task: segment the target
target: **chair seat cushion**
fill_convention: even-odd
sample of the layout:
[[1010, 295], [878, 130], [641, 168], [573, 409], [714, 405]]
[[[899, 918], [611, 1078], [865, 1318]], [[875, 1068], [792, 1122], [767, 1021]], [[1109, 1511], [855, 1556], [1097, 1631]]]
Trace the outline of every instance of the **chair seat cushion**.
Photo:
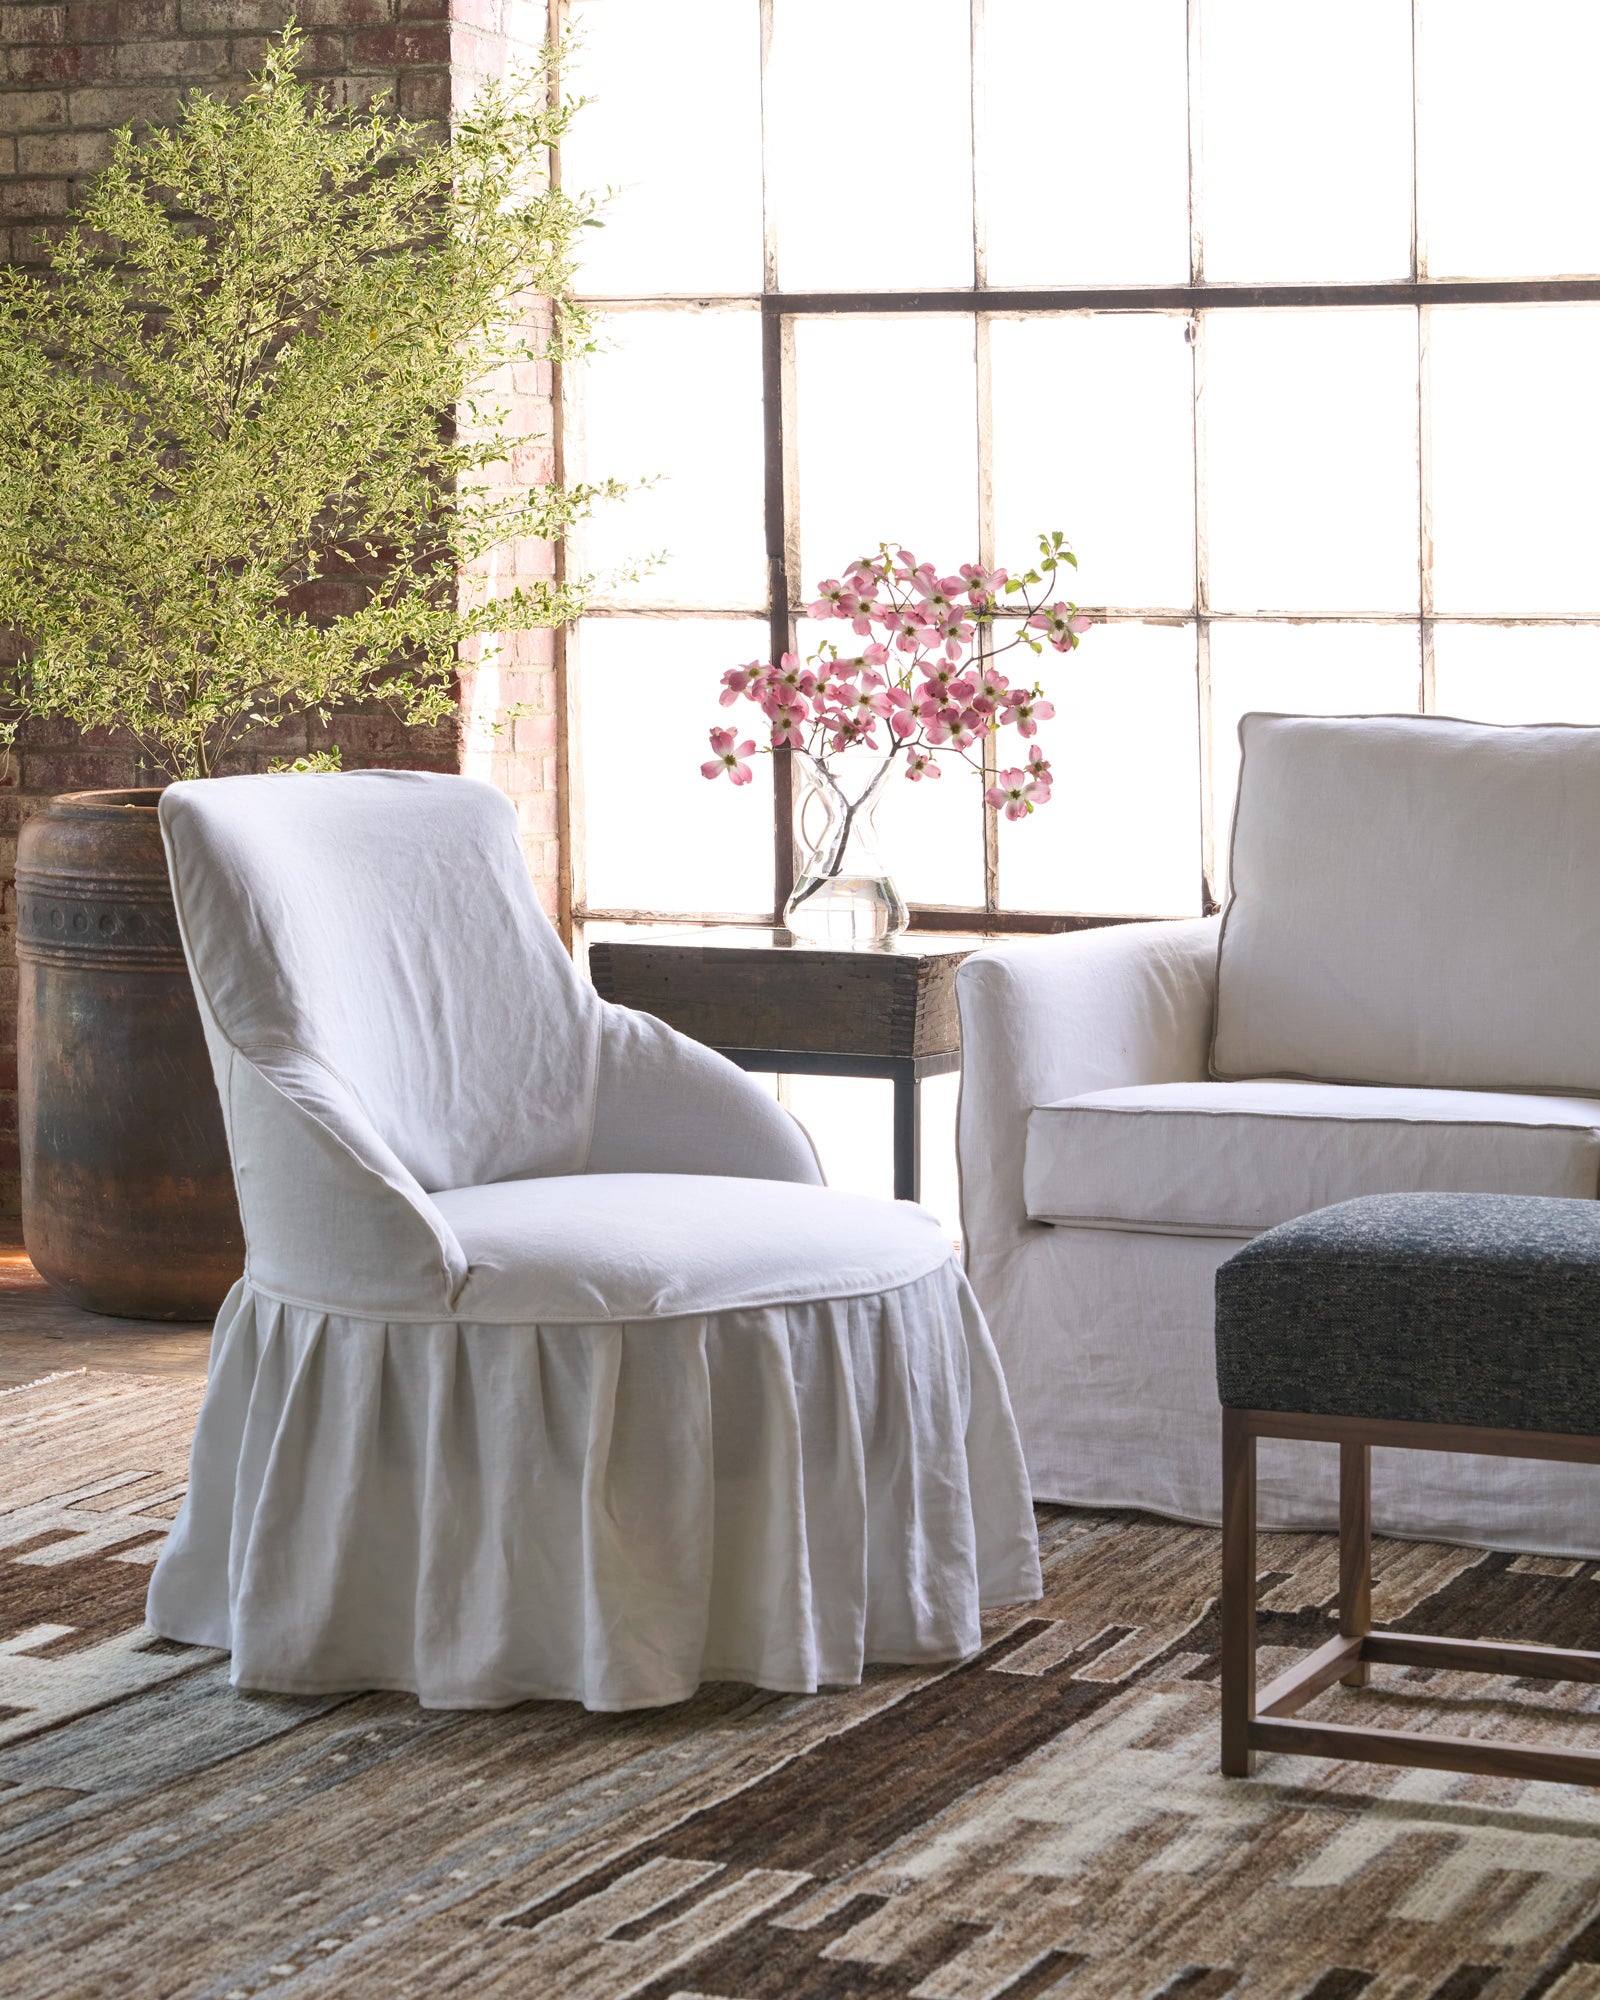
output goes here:
[[1353, 1200], [1291, 1221], [1262, 1235], [1223, 1264], [1216, 1278], [1216, 1353], [1219, 1398], [1230, 1407], [1600, 1436], [1600, 1202], [1489, 1195], [1401, 1194]]
[[853, 1195], [797, 1183], [698, 1175], [596, 1174], [510, 1181], [440, 1192], [433, 1201], [457, 1235], [469, 1271], [454, 1308], [463, 1321], [555, 1324], [652, 1320], [796, 1302], [853, 1297], [895, 1290], [941, 1267], [954, 1253], [936, 1218], [916, 1205]]
[[1179, 1083], [1106, 1090], [1038, 1107], [1029, 1115], [1024, 1195], [1029, 1217], [1050, 1223], [1209, 1235], [1250, 1235], [1312, 1210], [1362, 1195], [1432, 1190], [1594, 1198], [1600, 1187], [1600, 1100], [1475, 1092], [1326, 1085], [1268, 1079], [1235, 1084]]

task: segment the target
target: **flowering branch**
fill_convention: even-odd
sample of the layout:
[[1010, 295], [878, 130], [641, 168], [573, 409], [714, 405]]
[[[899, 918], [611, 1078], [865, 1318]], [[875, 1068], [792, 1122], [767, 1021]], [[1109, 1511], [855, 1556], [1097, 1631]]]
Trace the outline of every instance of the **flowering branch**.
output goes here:
[[[1050, 800], [1051, 766], [1033, 737], [1055, 711], [1039, 683], [1016, 683], [996, 662], [1021, 645], [1039, 655], [1046, 644], [1062, 654], [1076, 648], [1091, 622], [1068, 600], [1047, 601], [1059, 566], [1077, 563], [1062, 534], [1041, 535], [1037, 564], [1019, 577], [969, 562], [951, 577], [887, 542], [840, 578], [822, 581], [807, 614], [815, 619], [846, 621], [866, 645], [848, 657], [827, 640], [804, 662], [786, 652], [777, 664], [754, 662], [723, 673], [722, 707], [749, 700], [767, 720], [767, 750], [799, 749], [824, 766], [850, 749], [886, 750], [886, 763], [904, 756], [905, 776], [913, 782], [941, 776], [941, 760], [958, 759], [984, 778], [984, 739], [1009, 727], [1028, 743], [1026, 764], [1002, 770], [984, 795], [991, 806], [1017, 821]], [[712, 757], [700, 766], [708, 780], [726, 773], [736, 786], [750, 783], [755, 740], [737, 741], [733, 728], [711, 730]], [[998, 619], [1017, 620], [1013, 636], [996, 646], [993, 629]]]

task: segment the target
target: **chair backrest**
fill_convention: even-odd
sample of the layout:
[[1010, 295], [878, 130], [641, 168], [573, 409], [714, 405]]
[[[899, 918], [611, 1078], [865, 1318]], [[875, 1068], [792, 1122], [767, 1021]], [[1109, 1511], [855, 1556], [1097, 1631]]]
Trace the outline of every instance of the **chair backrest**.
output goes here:
[[1422, 716], [1317, 717], [1253, 714], [1243, 718], [1241, 779], [1233, 832], [1230, 894], [1221, 939], [1212, 1073], [1223, 1078], [1279, 1075], [1339, 1082], [1600, 1094], [1600, 728], [1556, 724], [1510, 728]]
[[540, 909], [523, 859], [514, 809], [493, 787], [462, 778], [407, 771], [237, 777], [176, 784], [164, 794], [161, 813], [185, 943], [202, 1001], [224, 1040], [248, 1056], [296, 1050], [345, 1083], [383, 1140], [426, 1191], [581, 1168], [592, 1112], [600, 1007]]

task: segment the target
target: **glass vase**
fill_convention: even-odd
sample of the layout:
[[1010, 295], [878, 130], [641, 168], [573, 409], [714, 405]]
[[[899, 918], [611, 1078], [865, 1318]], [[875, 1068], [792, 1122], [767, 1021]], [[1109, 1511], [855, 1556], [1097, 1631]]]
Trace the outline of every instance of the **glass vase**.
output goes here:
[[908, 927], [910, 912], [879, 857], [874, 817], [890, 775], [900, 761], [893, 754], [876, 760], [856, 786], [845, 783], [843, 771], [833, 771], [806, 751], [794, 750], [790, 755], [797, 784], [796, 823], [802, 854], [795, 887], [783, 911], [783, 924], [798, 938], [821, 942], [876, 943], [899, 934]]

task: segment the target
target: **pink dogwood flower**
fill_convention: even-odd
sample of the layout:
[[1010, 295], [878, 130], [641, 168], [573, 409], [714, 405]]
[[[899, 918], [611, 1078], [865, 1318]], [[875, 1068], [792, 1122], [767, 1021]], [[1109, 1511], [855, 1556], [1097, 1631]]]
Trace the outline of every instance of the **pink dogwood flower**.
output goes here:
[[894, 633], [896, 648], [903, 652], [918, 651], [937, 642], [938, 635], [936, 630], [927, 625], [919, 609], [909, 606], [902, 609], [891, 609], [887, 620], [883, 620], [886, 629]]
[[763, 663], [752, 662], [745, 666], [725, 672], [722, 677], [723, 691], [719, 698], [721, 706], [731, 707], [742, 695], [749, 694], [753, 699], [770, 668]]
[[970, 705], [979, 713], [987, 717], [993, 715], [1009, 694], [1008, 678], [992, 664], [987, 664], [983, 669], [977, 688], [970, 698]]
[[985, 606], [999, 595], [1008, 579], [1008, 573], [1003, 569], [990, 571], [977, 564], [962, 564], [959, 575], [966, 586], [969, 603], [976, 607]]
[[888, 707], [888, 719], [892, 733], [903, 740], [915, 734], [917, 727], [917, 717], [913, 711], [912, 697], [908, 691], [897, 686], [888, 686], [884, 692]]
[[1090, 629], [1092, 621], [1078, 612], [1069, 603], [1057, 602], [1046, 609], [1042, 609], [1027, 620], [1028, 626], [1045, 634], [1049, 643], [1058, 651], [1069, 651], [1077, 642], [1079, 636]]
[[1007, 820], [1016, 821], [1025, 818], [1034, 808], [1035, 803], [1045, 803], [1049, 797], [1048, 787], [1043, 788], [1043, 798], [1039, 796], [1040, 788], [1023, 769], [1012, 768], [998, 773], [998, 782], [987, 788], [985, 798], [992, 807], [1002, 811]]
[[833, 749], [840, 753], [857, 744], [875, 751], [878, 746], [874, 730], [876, 717], [870, 714], [863, 717], [849, 714], [841, 714], [837, 719], [837, 726], [831, 740]]
[[919, 704], [918, 713], [927, 740], [936, 745], [942, 745], [949, 741], [952, 726], [959, 722], [961, 711], [953, 706], [946, 706], [934, 699], [926, 699]]
[[1036, 733], [1038, 723], [1050, 719], [1055, 713], [1053, 704], [1041, 697], [1036, 690], [1013, 688], [1008, 692], [1007, 705], [1002, 714], [1002, 723], [1016, 727], [1021, 736], [1030, 737]]
[[818, 677], [802, 664], [795, 654], [786, 652], [781, 657], [778, 669], [769, 670], [768, 685], [775, 694], [784, 699], [796, 696], [808, 698], [815, 692]]
[[941, 699], [967, 705], [978, 691], [977, 684], [968, 675], [957, 673], [954, 661], [928, 662], [923, 670], [927, 678], [927, 690], [930, 695], [937, 694]]
[[937, 780], [942, 774], [939, 764], [930, 752], [923, 750], [908, 753], [906, 772], [907, 779], [914, 782], [926, 778]]
[[709, 733], [710, 745], [715, 755], [700, 766], [705, 779], [714, 779], [726, 772], [734, 786], [743, 786], [752, 782], [753, 773], [747, 760], [757, 749], [753, 738], [736, 744], [734, 730], [713, 728]]

